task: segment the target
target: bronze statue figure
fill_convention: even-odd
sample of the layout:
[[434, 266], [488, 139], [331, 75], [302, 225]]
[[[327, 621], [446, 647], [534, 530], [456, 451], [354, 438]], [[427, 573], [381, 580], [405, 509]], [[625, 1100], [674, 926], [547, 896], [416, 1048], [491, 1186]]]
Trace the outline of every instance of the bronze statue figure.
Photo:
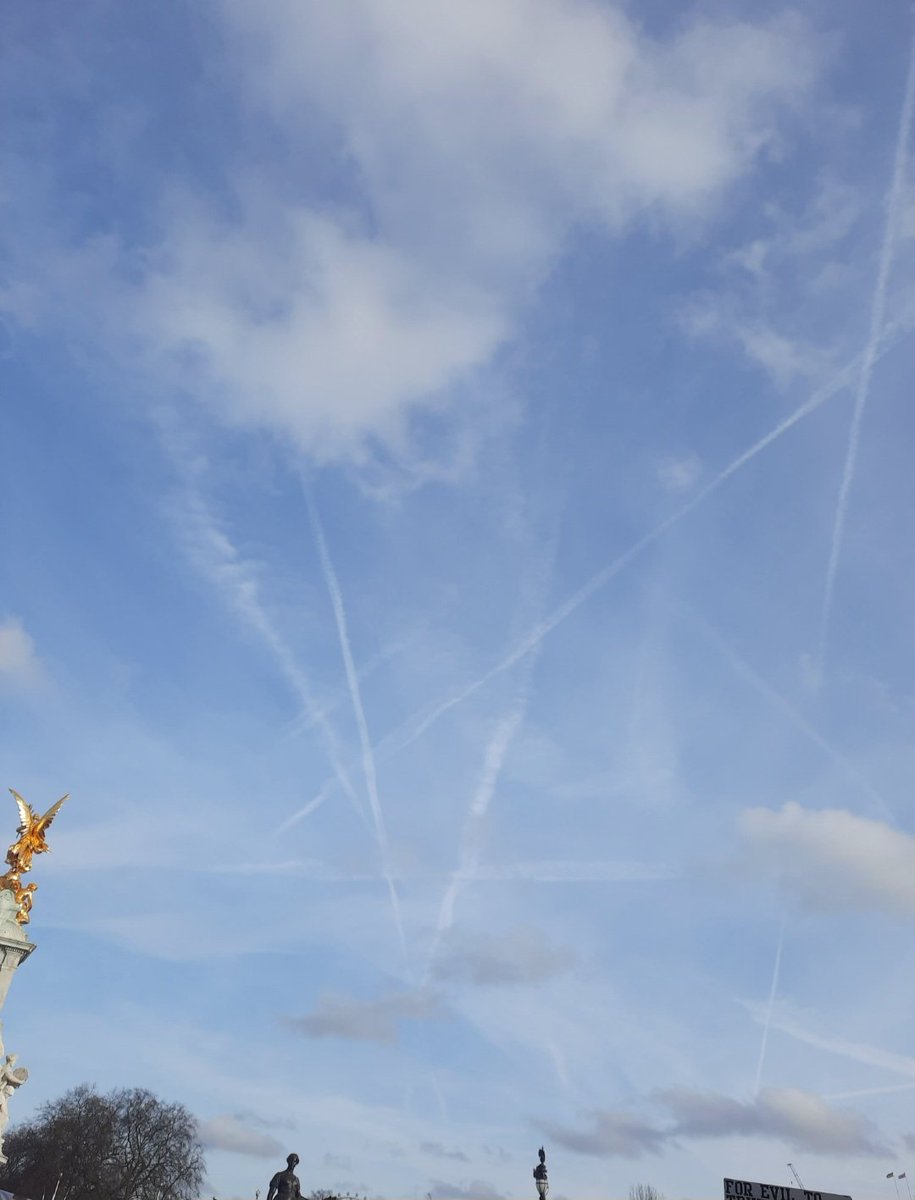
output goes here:
[[32, 901], [32, 896], [37, 887], [34, 883], [22, 884], [20, 876], [30, 870], [33, 856], [50, 851], [44, 834], [68, 797], [64, 796], [58, 801], [42, 816], [35, 812], [14, 789], [9, 789], [18, 807], [20, 820], [17, 830], [19, 837], [8, 849], [6, 861], [10, 869], [0, 877], [0, 889], [12, 891], [18, 908], [16, 919], [20, 925], [28, 924]]
[[299, 1162], [298, 1154], [293, 1153], [287, 1156], [287, 1167], [285, 1171], [277, 1172], [272, 1178], [270, 1182], [266, 1200], [302, 1200], [299, 1178], [294, 1171]]

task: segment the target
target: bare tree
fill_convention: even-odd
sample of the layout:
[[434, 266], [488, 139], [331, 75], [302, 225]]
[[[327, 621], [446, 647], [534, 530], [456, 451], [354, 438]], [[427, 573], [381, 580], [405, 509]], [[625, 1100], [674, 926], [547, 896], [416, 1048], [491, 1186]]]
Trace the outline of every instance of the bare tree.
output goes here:
[[166, 1104], [144, 1089], [120, 1089], [103, 1096], [85, 1084], [44, 1105], [33, 1120], [10, 1131], [3, 1146], [9, 1161], [0, 1170], [0, 1187], [26, 1197], [53, 1196], [55, 1189], [69, 1200], [197, 1200], [205, 1171], [195, 1118], [181, 1104]]
[[639, 1183], [631, 1186], [629, 1190], [629, 1200], [665, 1200], [664, 1195], [651, 1185]]

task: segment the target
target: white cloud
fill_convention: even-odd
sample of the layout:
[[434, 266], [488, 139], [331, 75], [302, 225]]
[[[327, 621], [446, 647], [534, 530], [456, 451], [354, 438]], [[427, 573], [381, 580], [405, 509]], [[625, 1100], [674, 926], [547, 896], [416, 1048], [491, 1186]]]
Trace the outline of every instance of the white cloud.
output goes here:
[[279, 212], [269, 205], [250, 211], [244, 226], [220, 227], [207, 218], [181, 217], [147, 283], [138, 319], [144, 335], [174, 360], [175, 365], [231, 422], [278, 429], [319, 455], [332, 457], [355, 445], [369, 432], [397, 442], [404, 417], [419, 400], [437, 402], [454, 380], [490, 356], [506, 332], [497, 299], [463, 281], [435, 277], [420, 261], [391, 246], [347, 231], [301, 208]]
[[803, 904], [817, 910], [838, 911], [858, 908], [886, 912], [896, 916], [915, 917], [915, 838], [882, 822], [857, 816], [845, 810], [808, 810], [791, 801], [778, 810], [755, 808], [744, 811], [739, 825], [759, 869], [773, 872]]
[[454, 1184], [433, 1178], [430, 1182], [430, 1193], [434, 1200], [505, 1200], [504, 1193], [499, 1192], [486, 1182], [479, 1180]]
[[449, 1148], [436, 1141], [422, 1141], [419, 1147], [420, 1152], [436, 1158], [441, 1158], [464, 1162], [469, 1161], [467, 1154], [459, 1148]]
[[500, 935], [480, 933], [452, 932], [440, 950], [433, 966], [433, 975], [443, 981], [489, 986], [541, 983], [568, 968], [573, 959], [568, 949], [554, 945], [536, 928], [521, 927]]
[[604, 1157], [639, 1158], [646, 1154], [655, 1154], [662, 1151], [668, 1139], [668, 1133], [651, 1121], [618, 1110], [607, 1110], [594, 1113], [589, 1127], [577, 1130], [558, 1125], [544, 1125], [544, 1132], [552, 1139], [569, 1150], [584, 1154]]
[[753, 1101], [742, 1101], [716, 1093], [677, 1089], [660, 1092], [657, 1097], [677, 1120], [671, 1137], [715, 1138], [738, 1135], [773, 1137], [799, 1150], [836, 1156], [875, 1156], [889, 1153], [872, 1122], [861, 1115], [833, 1107], [812, 1093], [793, 1088], [764, 1089]]
[[756, 1099], [744, 1101], [719, 1093], [680, 1088], [657, 1091], [652, 1099], [666, 1110], [673, 1124], [663, 1124], [624, 1111], [612, 1110], [593, 1112], [589, 1125], [579, 1130], [554, 1125], [544, 1127], [549, 1136], [568, 1149], [587, 1155], [633, 1159], [662, 1152], [665, 1147], [683, 1140], [724, 1138], [737, 1136], [774, 1138], [798, 1150], [841, 1157], [874, 1156], [890, 1153], [873, 1123], [859, 1114], [832, 1106], [812, 1093], [792, 1088], [764, 1089]]
[[11, 616], [0, 621], [0, 684], [19, 689], [30, 690], [40, 685], [45, 677], [43, 667], [35, 649], [34, 641], [25, 629], [19, 618]]
[[347, 1040], [375, 1042], [383, 1044], [397, 1042], [401, 1023], [408, 1020], [423, 1020], [441, 1018], [446, 1015], [438, 996], [428, 991], [420, 990], [399, 993], [373, 1000], [362, 1000], [332, 994], [322, 995], [314, 1012], [305, 1016], [286, 1019], [289, 1027], [315, 1038], [334, 1037]]
[[270, 1135], [252, 1128], [239, 1116], [226, 1114], [204, 1121], [198, 1121], [198, 1135], [205, 1149], [217, 1149], [254, 1157], [271, 1157], [282, 1152], [282, 1144]]
[[226, 17], [238, 36], [249, 97], [266, 109], [294, 157], [303, 143], [302, 113], [322, 112], [340, 133], [367, 217], [278, 200], [267, 189], [241, 184], [234, 225], [208, 213], [175, 212], [144, 289], [137, 330], [225, 419], [274, 430], [322, 458], [360, 454], [376, 436], [402, 447], [418, 407], [441, 411], [512, 335], [524, 305], [578, 222], [593, 222], [617, 233], [631, 220], [704, 221], [726, 189], [778, 136], [780, 114], [804, 96], [818, 72], [812, 37], [798, 20], [784, 18], [758, 23], [692, 21], [664, 42], [649, 38], [615, 7], [579, 0], [512, 0], [433, 6], [415, 0], [299, 3], [288, 0], [266, 8], [225, 0]]

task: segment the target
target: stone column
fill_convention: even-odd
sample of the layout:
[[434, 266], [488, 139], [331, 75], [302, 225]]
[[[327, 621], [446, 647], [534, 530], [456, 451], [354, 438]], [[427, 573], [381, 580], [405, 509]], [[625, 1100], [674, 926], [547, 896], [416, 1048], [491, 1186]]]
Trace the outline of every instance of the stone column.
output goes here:
[[[18, 909], [12, 891], [0, 889], [0, 1012], [3, 1007], [16, 970], [35, 948], [16, 919]], [[3, 1044], [2, 1025], [0, 1020], [0, 1164], [7, 1162], [3, 1150], [3, 1135], [9, 1120], [8, 1101], [13, 1092], [28, 1078], [28, 1070], [14, 1067], [15, 1055], [7, 1055]]]
[[12, 892], [0, 889], [0, 1011], [2, 1009], [16, 969], [31, 953], [36, 947], [28, 940], [23, 927], [16, 922], [17, 907]]

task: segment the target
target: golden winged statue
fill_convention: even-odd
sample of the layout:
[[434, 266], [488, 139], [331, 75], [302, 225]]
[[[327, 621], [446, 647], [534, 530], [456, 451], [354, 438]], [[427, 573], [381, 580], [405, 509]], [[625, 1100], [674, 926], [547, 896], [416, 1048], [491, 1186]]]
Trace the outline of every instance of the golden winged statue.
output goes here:
[[20, 876], [30, 870], [33, 856], [50, 851], [44, 834], [68, 797], [64, 795], [43, 815], [39, 816], [14, 789], [9, 789], [18, 807], [20, 823], [17, 829], [18, 838], [9, 848], [5, 859], [10, 869], [0, 877], [0, 890], [12, 891], [18, 907], [16, 920], [21, 925], [27, 924], [32, 906], [32, 895], [38, 886], [34, 883], [22, 884]]

